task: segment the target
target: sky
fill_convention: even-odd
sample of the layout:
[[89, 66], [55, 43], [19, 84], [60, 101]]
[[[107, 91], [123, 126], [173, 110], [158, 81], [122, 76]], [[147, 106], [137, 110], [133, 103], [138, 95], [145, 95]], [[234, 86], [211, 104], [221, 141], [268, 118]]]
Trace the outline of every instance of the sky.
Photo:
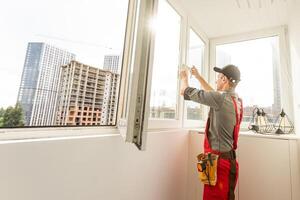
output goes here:
[[[8, 1], [0, 0], [0, 23], [1, 29], [0, 36], [0, 95], [0, 108], [15, 104], [16, 100], [25, 58], [27, 42], [45, 42], [75, 54], [78, 61], [101, 68], [103, 63], [103, 56], [107, 54], [121, 54], [122, 52], [125, 30], [128, 1], [124, 0], [111, 0], [107, 1], [101, 0], [29, 0], [25, 1], [13, 0]], [[179, 61], [180, 23], [182, 18], [164, 1], [160, 1], [158, 15], [155, 25], [156, 35], [152, 88], [151, 105], [158, 106], [163, 104], [173, 107], [177, 104], [177, 89]], [[231, 63], [240, 67], [242, 74], [242, 81], [238, 88], [238, 92], [243, 97], [246, 104], [272, 105], [273, 99], [272, 58], [270, 40], [264, 39], [218, 46], [219, 49], [231, 56]], [[188, 63], [199, 62], [195, 55], [191, 55], [195, 60]], [[199, 43], [192, 34], [192, 43]]]
[[[201, 38], [193, 31], [195, 30], [190, 29], [189, 34], [189, 46], [187, 60], [188, 58], [187, 65], [191, 67], [194, 66], [195, 66], [200, 73], [203, 71], [204, 66], [204, 53], [205, 45]], [[198, 81], [194, 76], [190, 76], [190, 80], [189, 83], [191, 87], [195, 87], [199, 89], [200, 85]], [[189, 101], [185, 101], [187, 107], [192, 108], [198, 108], [200, 109], [199, 103], [197, 103]]]
[[1, 96], [0, 101], [0, 107], [7, 107], [16, 103], [26, 52], [28, 42], [44, 42], [66, 50], [72, 53], [76, 54], [77, 60], [86, 64], [101, 68], [103, 63], [103, 56], [107, 54], [116, 54], [120, 55], [122, 52], [125, 30], [128, 1], [124, 0], [111, 0], [107, 1], [101, 0], [38, 0], [28, 0], [24, 1], [16, 0], [12, 0], [8, 1], [0, 0], [1, 5], [0, 10], [0, 28], [1, 26], [0, 39], [0, 92]]
[[160, 1], [159, 4], [157, 17], [154, 21], [154, 25], [153, 27], [156, 33], [155, 39], [155, 43], [154, 56], [152, 77], [151, 88], [151, 97], [150, 106], [158, 107], [162, 106], [175, 108], [177, 103], [177, 93], [178, 71], [179, 62], [180, 44], [180, 27], [181, 17], [176, 12], [168, 3], [164, 1]]

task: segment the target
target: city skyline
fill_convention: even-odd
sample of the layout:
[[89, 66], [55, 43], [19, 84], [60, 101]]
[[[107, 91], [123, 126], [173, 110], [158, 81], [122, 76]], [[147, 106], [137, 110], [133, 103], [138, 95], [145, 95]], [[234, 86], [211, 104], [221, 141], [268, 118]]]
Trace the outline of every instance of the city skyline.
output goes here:
[[25, 126], [42, 126], [65, 125], [115, 125], [119, 82], [120, 75], [111, 71], [118, 71], [119, 63], [119, 56], [115, 55], [109, 55], [105, 58], [114, 58], [113, 62], [109, 62], [105, 70], [90, 66], [76, 61], [76, 55], [45, 43], [41, 43], [29, 42], [26, 54], [19, 91], [17, 99], [23, 109]]

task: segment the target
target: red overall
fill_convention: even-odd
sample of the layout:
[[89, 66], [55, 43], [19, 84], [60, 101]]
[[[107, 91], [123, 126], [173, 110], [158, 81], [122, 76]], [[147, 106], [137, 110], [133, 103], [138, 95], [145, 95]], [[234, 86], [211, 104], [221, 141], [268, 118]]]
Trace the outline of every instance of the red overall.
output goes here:
[[[222, 158], [222, 153], [211, 149], [208, 138], [208, 133], [210, 121], [208, 117], [205, 131], [204, 148], [205, 153], [210, 152], [220, 155], [219, 157], [217, 171], [217, 182], [215, 186], [204, 185], [203, 200], [234, 200], [234, 190], [237, 182], [238, 176], [239, 166], [235, 159], [226, 158]], [[232, 98], [236, 115], [236, 124], [234, 128], [233, 135], [233, 139], [234, 139], [232, 152], [236, 153], [233, 151], [237, 149], [238, 136], [241, 122], [243, 114], [243, 107], [242, 102], [239, 98], [241, 105], [240, 117], [238, 114], [237, 104], [235, 99], [233, 96]]]

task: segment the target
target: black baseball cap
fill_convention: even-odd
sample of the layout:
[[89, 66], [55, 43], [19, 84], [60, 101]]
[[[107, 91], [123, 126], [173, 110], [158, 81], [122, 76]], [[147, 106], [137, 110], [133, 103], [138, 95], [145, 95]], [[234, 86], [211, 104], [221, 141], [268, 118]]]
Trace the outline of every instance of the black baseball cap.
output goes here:
[[233, 65], [229, 64], [231, 65], [227, 65], [222, 68], [214, 67], [214, 71], [216, 71], [216, 72], [224, 74], [231, 82], [236, 83], [240, 81], [240, 71], [237, 66]]

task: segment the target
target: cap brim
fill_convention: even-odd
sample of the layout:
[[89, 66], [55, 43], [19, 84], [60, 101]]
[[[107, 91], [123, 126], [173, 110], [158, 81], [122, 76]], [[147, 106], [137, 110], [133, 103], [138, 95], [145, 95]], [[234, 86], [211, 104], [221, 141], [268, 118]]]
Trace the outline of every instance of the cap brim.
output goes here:
[[222, 73], [220, 72], [222, 72], [221, 68], [215, 67], [212, 69], [216, 72]]

